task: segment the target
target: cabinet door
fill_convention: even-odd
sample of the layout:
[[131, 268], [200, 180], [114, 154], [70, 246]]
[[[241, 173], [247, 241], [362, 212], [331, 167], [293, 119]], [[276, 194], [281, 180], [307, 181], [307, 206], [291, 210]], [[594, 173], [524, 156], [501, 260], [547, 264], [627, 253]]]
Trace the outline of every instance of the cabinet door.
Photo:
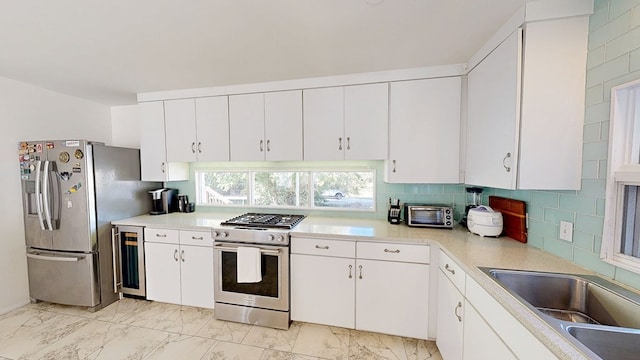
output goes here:
[[301, 321], [348, 328], [354, 328], [355, 322], [355, 259], [315, 256], [309, 255], [291, 254], [291, 319], [295, 321]]
[[197, 142], [196, 146], [197, 152], [197, 160], [202, 162], [223, 161], [229, 161], [229, 130], [228, 99], [227, 95], [214, 97], [199, 98], [195, 99]]
[[146, 275], [147, 299], [157, 301], [177, 304], [181, 304], [180, 283], [180, 277], [179, 246], [175, 244], [155, 243], [145, 242], [145, 259]]
[[265, 156], [264, 123], [264, 94], [259, 93], [255, 94], [250, 94], [229, 96], [229, 114], [230, 136], [230, 157], [231, 161], [257, 161], [264, 160]]
[[197, 158], [196, 155], [196, 132], [195, 103], [194, 99], [182, 99], [178, 100], [164, 101], [165, 111], [166, 145], [167, 157], [167, 162], [195, 162]]
[[[484, 360], [488, 358], [506, 360], [513, 359], [517, 359], [515, 356], [488, 324], [484, 320], [472, 305], [468, 303], [465, 305], [464, 320], [464, 343], [462, 351], [464, 360]], [[448, 355], [444, 353], [440, 347], [440, 343], [437, 344], [442, 353], [444, 358], [449, 359]]]
[[522, 33], [519, 28], [472, 70], [468, 76], [468, 112], [466, 142], [466, 164], [465, 183], [475, 185], [514, 189], [516, 184], [520, 114]]
[[388, 146], [388, 106], [389, 102], [388, 91], [388, 83], [352, 86], [344, 87], [344, 112], [345, 160], [382, 160], [387, 158]]
[[137, 105], [140, 124], [140, 145], [141, 167], [141, 177], [143, 181], [167, 181], [167, 176], [165, 137], [164, 106], [162, 101], [142, 103]]
[[213, 248], [209, 247], [198, 247], [196, 246], [180, 245], [181, 279], [182, 305], [210, 308], [214, 308], [214, 302], [213, 267]]
[[304, 160], [343, 160], [345, 143], [344, 134], [344, 87], [333, 87], [331, 88], [310, 89], [303, 91], [304, 131]]
[[385, 165], [385, 181], [393, 183], [460, 183], [460, 121], [461, 77], [450, 78], [430, 79], [412, 81], [392, 82], [390, 88], [389, 160]]
[[393, 335], [423, 339], [428, 338], [429, 265], [421, 264], [366, 260], [357, 259], [356, 266], [356, 329], [360, 330], [384, 333]]
[[265, 140], [266, 160], [275, 161], [288, 161], [303, 160], [302, 103], [302, 90], [295, 90], [293, 91], [272, 92], [264, 94], [265, 110]]
[[436, 343], [444, 359], [451, 360], [461, 360], [463, 347], [463, 320], [464, 298], [453, 284], [442, 271], [438, 271], [438, 286], [437, 337]]

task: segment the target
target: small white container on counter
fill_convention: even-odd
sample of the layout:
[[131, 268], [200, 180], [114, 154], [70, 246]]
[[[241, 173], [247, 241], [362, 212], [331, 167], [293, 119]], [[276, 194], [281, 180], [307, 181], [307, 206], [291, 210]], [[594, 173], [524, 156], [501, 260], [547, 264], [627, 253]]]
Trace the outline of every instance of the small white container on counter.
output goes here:
[[502, 213], [494, 210], [488, 206], [482, 205], [475, 208], [471, 208], [468, 213], [467, 224], [469, 231], [480, 236], [500, 236], [503, 229], [503, 220]]

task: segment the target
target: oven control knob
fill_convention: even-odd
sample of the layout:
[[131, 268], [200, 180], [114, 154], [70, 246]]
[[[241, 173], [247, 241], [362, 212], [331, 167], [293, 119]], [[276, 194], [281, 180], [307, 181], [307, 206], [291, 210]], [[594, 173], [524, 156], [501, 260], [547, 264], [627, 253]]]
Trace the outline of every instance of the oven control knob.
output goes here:
[[279, 242], [283, 242], [284, 240], [284, 236], [282, 235], [278, 235], [276, 240]]
[[268, 241], [274, 241], [275, 239], [273, 234], [269, 234], [267, 238]]
[[224, 231], [225, 232], [221, 232], [220, 237], [221, 237], [223, 238], [228, 236], [229, 234], [228, 232]]
[[212, 234], [214, 238], [218, 237], [219, 236], [219, 232], [217, 231], [213, 231]]

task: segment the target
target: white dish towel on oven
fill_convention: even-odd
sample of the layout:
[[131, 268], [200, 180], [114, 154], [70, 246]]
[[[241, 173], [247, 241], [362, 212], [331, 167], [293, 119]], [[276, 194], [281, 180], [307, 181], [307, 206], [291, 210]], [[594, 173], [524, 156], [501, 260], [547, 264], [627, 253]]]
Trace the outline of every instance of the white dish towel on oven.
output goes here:
[[261, 268], [261, 256], [260, 249], [255, 247], [237, 247], [237, 283], [256, 283], [262, 281]]

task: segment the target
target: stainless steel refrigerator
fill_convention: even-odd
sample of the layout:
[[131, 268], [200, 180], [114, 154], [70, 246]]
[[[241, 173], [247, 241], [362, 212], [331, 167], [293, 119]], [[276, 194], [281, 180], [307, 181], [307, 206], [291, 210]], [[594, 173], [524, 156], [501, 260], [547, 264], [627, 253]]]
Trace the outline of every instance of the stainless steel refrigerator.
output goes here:
[[31, 301], [42, 301], [87, 307], [91, 310], [99, 309], [117, 300], [119, 296], [114, 287], [114, 268], [117, 263], [111, 236], [111, 221], [150, 212], [151, 202], [148, 191], [162, 187], [162, 183], [140, 182], [140, 163], [139, 150], [107, 146], [103, 144], [81, 140], [63, 141], [27, 141], [19, 143], [19, 153], [29, 285]]

